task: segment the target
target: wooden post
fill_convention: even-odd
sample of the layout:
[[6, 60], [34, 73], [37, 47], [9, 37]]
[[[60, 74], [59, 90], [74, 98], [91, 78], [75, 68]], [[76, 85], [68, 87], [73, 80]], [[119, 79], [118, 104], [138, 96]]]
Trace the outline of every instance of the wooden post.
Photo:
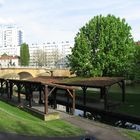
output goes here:
[[103, 88], [104, 94], [104, 109], [107, 110], [107, 88], [105, 87]]
[[9, 84], [7, 80], [5, 80], [6, 84], [6, 90], [7, 98], [10, 98], [9, 91]]
[[33, 93], [31, 86], [30, 84], [29, 94], [28, 92], [29, 102], [29, 107], [32, 107]]
[[67, 99], [66, 112], [69, 113], [70, 111], [69, 102], [69, 98], [68, 93], [66, 93], [67, 95]]
[[101, 87], [100, 90], [100, 99], [103, 99], [104, 93], [104, 88]]
[[13, 84], [14, 83], [10, 82], [10, 94], [9, 92], [10, 96], [10, 99], [12, 99], [13, 91]]
[[84, 111], [84, 117], [86, 117], [86, 107], [85, 109], [86, 105], [86, 93], [87, 87], [82, 87], [83, 91], [83, 99]]
[[122, 101], [124, 104], [125, 100], [125, 81], [124, 80], [120, 81], [122, 82]]
[[52, 91], [54, 92], [53, 95], [53, 103], [54, 107], [52, 108], [56, 109], [57, 108], [56, 97], [56, 90]]
[[45, 88], [44, 95], [45, 93], [44, 98], [44, 103], [45, 101], [44, 108], [44, 114], [48, 114], [48, 91], [49, 93], [48, 89], [48, 85], [45, 85]]
[[72, 109], [72, 113], [74, 116], [75, 112], [75, 90], [73, 88], [72, 92], [73, 98]]
[[[5, 93], [4, 86], [3, 88], [4, 84], [4, 81], [2, 79], [1, 84], [1, 95]], [[7, 96], [8, 98], [8, 95]]]
[[32, 107], [32, 93], [31, 92], [33, 91], [30, 91], [29, 96], [29, 107]]
[[17, 85], [18, 89], [18, 101], [20, 104], [21, 100], [20, 94], [21, 90], [21, 85], [19, 84]]
[[43, 103], [41, 94], [42, 94], [41, 86], [40, 84], [39, 91], [39, 104], [42, 104]]

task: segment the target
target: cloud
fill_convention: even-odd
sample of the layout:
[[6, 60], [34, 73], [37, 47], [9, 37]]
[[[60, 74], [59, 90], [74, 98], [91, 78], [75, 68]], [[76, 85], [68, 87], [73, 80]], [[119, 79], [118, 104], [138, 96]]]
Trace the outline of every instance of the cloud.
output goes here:
[[15, 24], [15, 23], [14, 19], [9, 17], [10, 18], [6, 18], [0, 17], [0, 24]]
[[5, 1], [4, 0], [0, 0], [0, 8], [4, 3]]
[[119, 0], [115, 1], [107, 0], [106, 1], [102, 0], [95, 1], [91, 0], [58, 0], [39, 0], [32, 0], [28, 1], [26, 0], [21, 2], [18, 0], [0, 0], [0, 6], [2, 6], [0, 9], [0, 20], [0, 24], [15, 24], [23, 29], [24, 33], [25, 41], [31, 42], [32, 43], [39, 42], [43, 42], [51, 40], [73, 40], [73, 39], [80, 28], [84, 25], [92, 18], [97, 15], [101, 14], [105, 16], [108, 14], [112, 14], [116, 16], [121, 18], [125, 18], [127, 22], [131, 24], [133, 29], [133, 34], [137, 36], [139, 35], [135, 31], [139, 29], [137, 24], [139, 23], [140, 18], [139, 14], [140, 12], [139, 8], [140, 2], [139, 0], [130, 1], [126, 0]]

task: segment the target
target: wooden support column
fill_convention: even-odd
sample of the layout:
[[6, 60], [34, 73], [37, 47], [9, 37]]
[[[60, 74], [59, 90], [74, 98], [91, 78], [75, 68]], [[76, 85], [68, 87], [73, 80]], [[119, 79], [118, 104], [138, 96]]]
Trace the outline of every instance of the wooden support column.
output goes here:
[[29, 102], [29, 88], [25, 88], [25, 94], [26, 98], [25, 96], [27, 102], [28, 100]]
[[45, 101], [44, 108], [44, 114], [48, 114], [48, 93], [49, 93], [48, 89], [48, 85], [45, 85], [45, 88], [44, 91], [45, 89], [44, 94], [44, 103]]
[[32, 93], [33, 95], [32, 91], [33, 92], [30, 88], [29, 90], [29, 94], [28, 92], [29, 98], [29, 107], [32, 107]]
[[21, 85], [19, 84], [17, 85], [18, 89], [18, 101], [20, 104], [21, 100], [20, 94], [21, 90]]
[[[57, 108], [56, 97], [56, 91], [58, 90], [54, 89], [53, 94], [53, 109], [56, 109]], [[52, 93], [51, 92], [51, 94], [52, 94]]]
[[86, 95], [87, 87], [82, 87], [83, 91], [83, 100], [84, 112], [84, 117], [86, 117]]
[[125, 100], [125, 81], [124, 80], [120, 81], [122, 82], [122, 101], [124, 104]]
[[73, 99], [72, 106], [72, 113], [74, 116], [75, 112], [75, 90], [72, 90]]
[[39, 104], [42, 104], [43, 103], [42, 98], [42, 89], [40, 84], [39, 91]]
[[68, 93], [66, 93], [67, 99], [66, 112], [69, 113], [70, 112], [69, 99]]
[[10, 99], [12, 99], [13, 91], [13, 83], [12, 82], [8, 83], [10, 84], [10, 90], [9, 95], [10, 93]]
[[[4, 84], [4, 81], [2, 79], [1, 84], [1, 95], [5, 93], [4, 86], [3, 88]], [[8, 95], [7, 96], [8, 98]]]
[[104, 88], [101, 87], [100, 90], [100, 99], [103, 99], [104, 97]]
[[0, 87], [2, 88], [2, 79], [0, 82], [1, 83]]
[[108, 109], [107, 106], [107, 93], [108, 95], [107, 91], [108, 91], [106, 87], [103, 88], [104, 94], [104, 109], [107, 110]]
[[5, 81], [6, 83], [6, 90], [7, 98], [10, 98], [9, 91], [9, 84], [7, 80]]

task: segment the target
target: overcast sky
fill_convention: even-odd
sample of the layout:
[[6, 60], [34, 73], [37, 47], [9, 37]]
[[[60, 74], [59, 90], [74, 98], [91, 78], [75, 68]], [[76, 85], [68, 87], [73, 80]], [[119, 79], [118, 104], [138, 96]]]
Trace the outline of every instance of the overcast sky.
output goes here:
[[81, 27], [92, 18], [97, 15], [101, 14], [105, 16], [109, 14], [115, 15], [116, 17], [125, 18], [127, 23], [132, 27], [132, 34], [135, 41], [140, 40], [140, 0], [0, 0], [0, 24], [15, 24], [19, 27], [24, 31], [24, 42], [29, 43], [42, 43], [52, 41], [73, 41], [76, 34]]

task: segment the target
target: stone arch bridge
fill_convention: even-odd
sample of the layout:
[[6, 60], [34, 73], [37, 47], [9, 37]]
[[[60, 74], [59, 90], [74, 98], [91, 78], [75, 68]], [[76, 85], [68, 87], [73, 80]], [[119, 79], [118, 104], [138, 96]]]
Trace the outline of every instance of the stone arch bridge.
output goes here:
[[20, 79], [27, 79], [32, 77], [43, 76], [70, 76], [70, 73], [68, 69], [55, 69], [39, 68], [24, 68], [20, 67], [22, 68], [1, 68], [0, 71], [0, 77], [5, 78]]

